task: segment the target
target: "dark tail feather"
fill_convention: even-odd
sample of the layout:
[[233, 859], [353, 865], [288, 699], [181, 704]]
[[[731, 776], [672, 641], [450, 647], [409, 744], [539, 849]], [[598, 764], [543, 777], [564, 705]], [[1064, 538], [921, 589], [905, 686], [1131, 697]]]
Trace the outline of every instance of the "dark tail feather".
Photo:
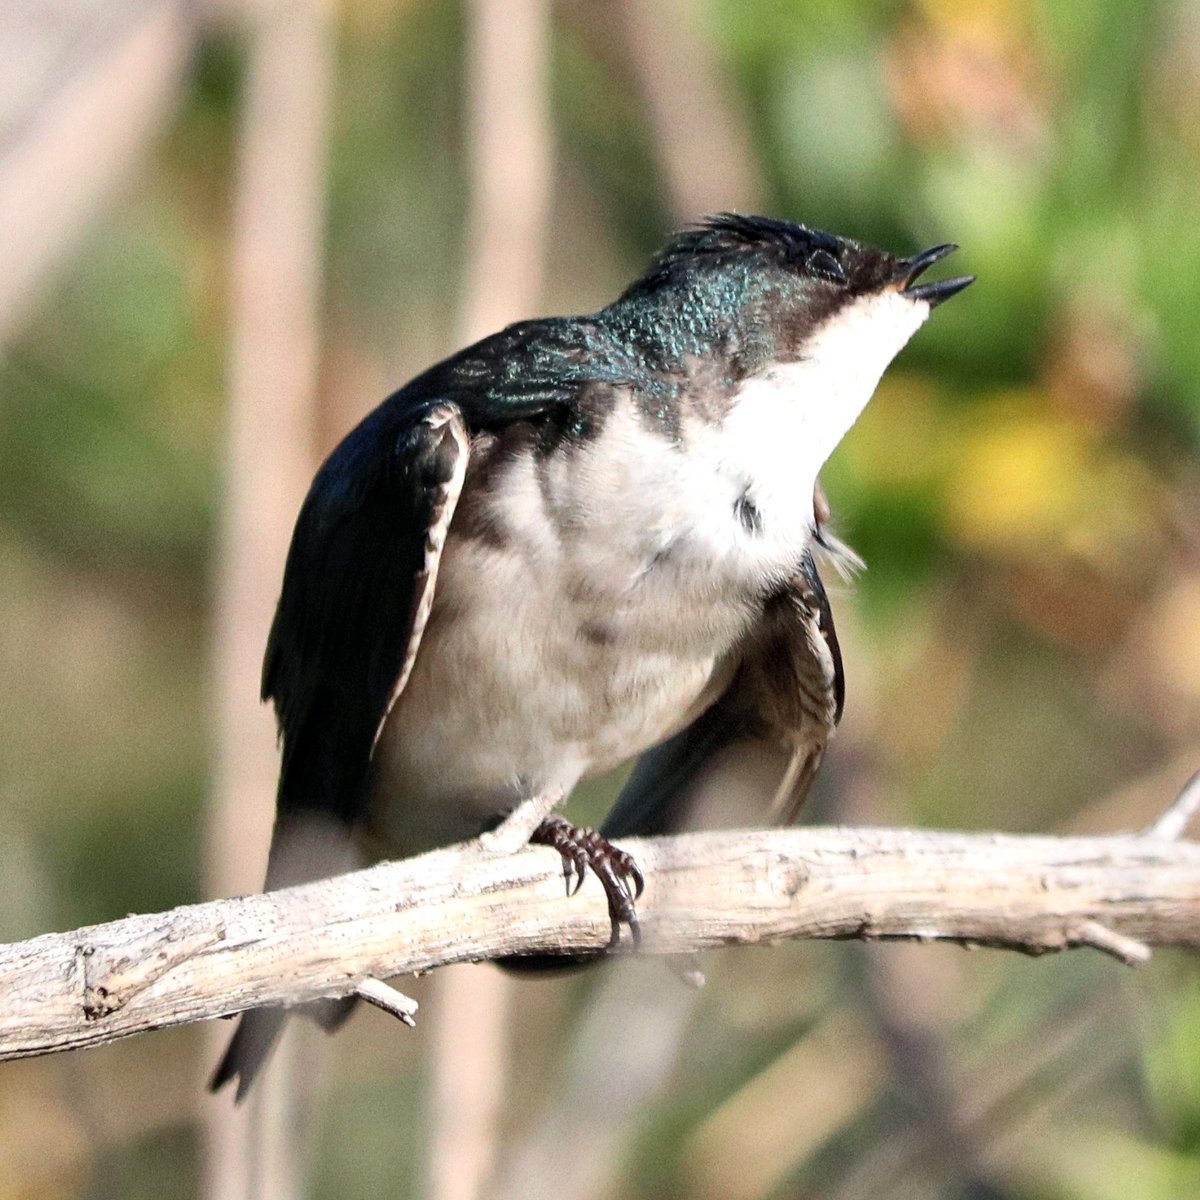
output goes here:
[[246, 1095], [254, 1079], [266, 1062], [282, 1030], [287, 1014], [283, 1008], [259, 1008], [243, 1013], [227, 1049], [209, 1083], [210, 1090], [216, 1092], [232, 1079], [237, 1078], [236, 1101], [240, 1103]]
[[602, 834], [607, 838], [644, 837], [677, 832], [688, 826], [689, 804], [697, 780], [717, 754], [743, 734], [718, 702], [713, 705], [677, 734], [641, 756], [601, 829]]
[[[272, 890], [335, 875], [354, 868], [358, 863], [347, 826], [341, 821], [318, 812], [280, 813], [274, 830], [265, 890]], [[210, 1090], [216, 1091], [237, 1076], [236, 1100], [240, 1102], [265, 1064], [284, 1025], [288, 1010], [276, 1007], [255, 1009], [245, 1012], [209, 1084]], [[329, 1000], [305, 1005], [301, 1008], [331, 1032], [344, 1021], [353, 1007], [353, 1000]]]

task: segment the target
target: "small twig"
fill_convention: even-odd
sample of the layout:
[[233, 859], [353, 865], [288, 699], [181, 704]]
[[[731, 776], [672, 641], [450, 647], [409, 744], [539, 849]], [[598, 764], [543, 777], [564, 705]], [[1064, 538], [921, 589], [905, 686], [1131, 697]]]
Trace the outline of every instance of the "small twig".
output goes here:
[[391, 1014], [410, 1027], [415, 1027], [415, 1014], [419, 1007], [418, 1002], [382, 980], [369, 976], [358, 984], [355, 993], [359, 998]]
[[1182, 837], [1192, 819], [1200, 809], [1200, 771], [1196, 771], [1185, 784], [1176, 799], [1144, 833], [1148, 837], [1176, 840]]
[[1070, 929], [1069, 940], [1073, 943], [1087, 945], [1110, 955], [1128, 966], [1135, 966], [1150, 960], [1152, 950], [1143, 942], [1116, 932], [1095, 920], [1086, 920]]

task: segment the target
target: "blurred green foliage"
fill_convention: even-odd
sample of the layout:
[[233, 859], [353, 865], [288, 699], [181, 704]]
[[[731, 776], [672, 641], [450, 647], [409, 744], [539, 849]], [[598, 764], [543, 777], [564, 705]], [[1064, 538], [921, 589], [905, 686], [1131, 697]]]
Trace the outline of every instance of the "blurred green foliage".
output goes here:
[[[1200, 323], [1200, 6], [1190, 0], [977, 0], [860, 4], [747, 0], [699, 5], [694, 19], [735, 91], [769, 211], [905, 250], [953, 238], [978, 285], [935, 317], [898, 362], [826, 474], [839, 526], [871, 569], [833, 597], [848, 657], [849, 710], [818, 806], [835, 817], [1018, 829], [1142, 826], [1195, 762], [1200, 711]], [[201, 44], [183, 101], [152, 156], [0, 357], [0, 728], [0, 933], [9, 938], [199, 899], [202, 818], [210, 763], [206, 662], [214, 518], [220, 507], [230, 218], [244, 48], [234, 32]], [[776, 1149], [758, 1196], [1002, 1196], [1060, 1200], [1180, 1200], [1200, 1194], [1200, 978], [1193, 963], [1165, 954], [1130, 982], [1105, 963], [938, 957], [915, 995], [978, 1157], [957, 1167], [925, 1146], [931, 1119], [888, 1024], [871, 954], [825, 946], [717, 958], [667, 1088], [626, 1148], [622, 1196], [717, 1196], [697, 1151], [756, 1084], [778, 1107], [852, 1078], [845, 1119], [798, 1157]], [[370, 2], [342, 14], [328, 190], [326, 395], [337, 431], [381, 397], [354, 393], [355, 361], [394, 385], [450, 350], [464, 246], [463, 13], [457, 4]], [[560, 307], [596, 308], [633, 274], [672, 225], [656, 134], [607, 7], [573, 3], [556, 10], [552, 98], [558, 160], [548, 294]], [[0, 1115], [20, 1102], [75, 1147], [0, 1196], [184, 1195], [195, 1170], [195, 1070], [178, 1068], [182, 1100], [146, 1116], [141, 1132], [89, 1136], [63, 1090], [99, 1086], [86, 1066], [0, 1074]], [[415, 1047], [364, 1017], [343, 1036], [352, 1067], [338, 1073], [317, 1152], [320, 1196], [417, 1195], [421, 1097]], [[556, 1052], [594, 984], [583, 978], [548, 985], [516, 1109], [530, 1117], [555, 1096]], [[145, 1039], [105, 1053], [131, 1095], [155, 1094], [164, 1055]], [[875, 802], [842, 806], [866, 760]], [[163, 1037], [176, 1066], [199, 1053], [198, 1037]]]

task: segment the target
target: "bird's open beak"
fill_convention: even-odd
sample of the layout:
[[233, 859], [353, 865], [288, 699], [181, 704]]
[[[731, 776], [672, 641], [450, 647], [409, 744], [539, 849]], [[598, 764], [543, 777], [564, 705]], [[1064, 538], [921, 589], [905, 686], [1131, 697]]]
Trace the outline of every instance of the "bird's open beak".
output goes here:
[[914, 300], [924, 300], [933, 308], [965, 288], [974, 281], [975, 276], [964, 276], [920, 284], [915, 282], [931, 266], [959, 248], [954, 244], [944, 244], [927, 250], [900, 263], [894, 280], [902, 290], [903, 295]]

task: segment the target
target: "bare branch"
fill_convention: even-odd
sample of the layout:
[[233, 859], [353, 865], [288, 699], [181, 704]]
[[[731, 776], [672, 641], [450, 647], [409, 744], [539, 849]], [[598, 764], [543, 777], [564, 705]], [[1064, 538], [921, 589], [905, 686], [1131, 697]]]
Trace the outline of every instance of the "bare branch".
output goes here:
[[1151, 953], [1150, 947], [1144, 942], [1121, 934], [1094, 920], [1085, 920], [1068, 933], [1068, 941], [1077, 945], [1087, 945], [1110, 955], [1126, 965], [1134, 966], [1149, 960]]
[[[610, 921], [600, 888], [590, 880], [576, 897], [566, 897], [558, 855], [540, 846], [501, 856], [474, 842], [305, 886], [140, 916], [0, 947], [0, 1060], [108, 1042], [140, 1031], [224, 1015], [257, 1005], [284, 1004], [376, 990], [365, 982], [458, 962], [522, 953], [599, 951], [609, 939]], [[1200, 949], [1200, 845], [1139, 835], [1061, 838], [858, 828], [811, 828], [695, 834], [627, 843], [648, 877], [642, 913], [645, 953], [676, 955], [719, 946], [798, 938], [904, 939], [1005, 947], [1036, 954], [1087, 945], [1138, 963], [1153, 944]]]

